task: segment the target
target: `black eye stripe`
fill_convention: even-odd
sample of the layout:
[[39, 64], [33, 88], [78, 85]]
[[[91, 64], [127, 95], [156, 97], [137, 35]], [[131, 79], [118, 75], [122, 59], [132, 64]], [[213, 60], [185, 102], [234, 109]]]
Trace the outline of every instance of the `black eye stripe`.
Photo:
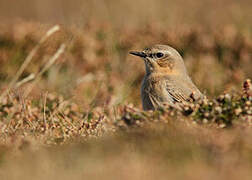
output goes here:
[[163, 53], [159, 52], [157, 54], [156, 52], [156, 57], [159, 58], [163, 57], [165, 55]]
[[160, 52], [153, 54], [152, 53], [148, 55], [148, 57], [153, 58], [155, 57], [160, 58], [164, 56], [164, 54]]

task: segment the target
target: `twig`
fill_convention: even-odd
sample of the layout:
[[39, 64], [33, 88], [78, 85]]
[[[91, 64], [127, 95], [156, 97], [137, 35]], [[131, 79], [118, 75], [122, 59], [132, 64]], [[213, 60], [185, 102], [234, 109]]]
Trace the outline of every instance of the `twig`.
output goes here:
[[24, 84], [25, 83], [34, 79], [35, 77], [35, 76], [33, 73], [31, 74], [20, 81], [16, 83], [14, 87], [17, 88]]
[[27, 97], [33, 88], [39, 81], [41, 78], [42, 74], [48, 70], [55, 62], [60, 56], [64, 51], [66, 47], [66, 45], [65, 44], [61, 44], [60, 48], [57, 51], [48, 61], [43, 68], [36, 76], [35, 80], [33, 81], [31, 85], [24, 93], [24, 97]]
[[47, 127], [46, 113], [46, 109], [47, 97], [48, 94], [47, 91], [44, 97], [43, 109], [43, 113], [44, 125], [44, 129], [45, 127], [44, 132], [46, 133], [48, 128]]
[[53, 34], [58, 31], [59, 31], [60, 28], [59, 25], [56, 25], [47, 31], [47, 32], [40, 40], [36, 46], [32, 49], [17, 72], [12, 80], [9, 84], [6, 90], [2, 93], [0, 97], [0, 102], [4, 96], [9, 92], [9, 90], [13, 88], [16, 82], [19, 78], [25, 69], [31, 61], [34, 56], [38, 50], [41, 45], [42, 44]]

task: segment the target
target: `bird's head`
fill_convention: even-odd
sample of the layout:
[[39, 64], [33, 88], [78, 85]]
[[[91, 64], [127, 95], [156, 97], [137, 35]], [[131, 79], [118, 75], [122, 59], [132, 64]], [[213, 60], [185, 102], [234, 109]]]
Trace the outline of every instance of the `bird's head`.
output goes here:
[[130, 51], [130, 54], [141, 57], [144, 60], [146, 69], [146, 73], [149, 74], [155, 72], [159, 73], [172, 74], [182, 74], [186, 73], [186, 71], [183, 60], [179, 53], [173, 48], [167, 45], [154, 45], [154, 46], [147, 48], [146, 48], [142, 51]]

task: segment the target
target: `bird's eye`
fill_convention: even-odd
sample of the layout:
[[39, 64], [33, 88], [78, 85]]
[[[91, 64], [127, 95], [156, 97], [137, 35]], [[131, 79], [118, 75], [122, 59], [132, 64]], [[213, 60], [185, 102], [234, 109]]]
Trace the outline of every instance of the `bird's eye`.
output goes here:
[[163, 57], [165, 55], [163, 53], [159, 52], [157, 54], [156, 52], [156, 57], [159, 58]]

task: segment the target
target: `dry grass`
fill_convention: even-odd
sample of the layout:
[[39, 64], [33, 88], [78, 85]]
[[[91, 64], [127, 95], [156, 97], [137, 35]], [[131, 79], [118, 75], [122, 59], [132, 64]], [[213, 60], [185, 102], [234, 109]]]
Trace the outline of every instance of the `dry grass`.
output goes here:
[[[251, 87], [252, 69], [252, 47], [250, 13], [251, 2], [244, 0], [239, 3], [227, 0], [219, 2], [211, 1], [166, 2], [161, 0], [157, 3], [151, 0], [135, 2], [133, 7], [131, 1], [118, 1], [109, 0], [99, 4], [92, 1], [79, 1], [73, 4], [62, 0], [62, 8], [59, 8], [59, 1], [35, 1], [28, 3], [29, 11], [13, 6], [24, 17], [28, 17], [37, 20], [32, 22], [25, 20], [13, 20], [14, 14], [3, 10], [0, 14], [3, 21], [0, 25], [0, 87], [1, 91], [0, 114], [0, 179], [16, 179], [121, 179], [203, 179], [251, 179], [252, 157], [251, 134], [252, 112], [252, 92]], [[140, 84], [144, 74], [144, 63], [128, 55], [129, 50], [138, 50], [152, 44], [169, 44], [179, 50], [183, 57], [190, 75], [199, 88], [208, 97], [202, 101], [185, 105], [182, 112], [177, 111], [168, 107], [154, 112], [145, 112], [141, 110], [140, 97]], [[52, 26], [38, 21], [49, 19], [53, 22], [63, 20], [68, 25], [70, 20], [75, 26], [60, 26], [60, 30], [41, 41], [46, 33]], [[81, 17], [75, 6], [86, 9]], [[2, 1], [0, 5], [0, 9], [9, 4]], [[46, 8], [48, 13], [40, 14]], [[41, 11], [37, 11], [35, 7], [41, 7]], [[144, 2], [146, 7], [139, 9]], [[60, 15], [63, 10], [66, 18]]]

